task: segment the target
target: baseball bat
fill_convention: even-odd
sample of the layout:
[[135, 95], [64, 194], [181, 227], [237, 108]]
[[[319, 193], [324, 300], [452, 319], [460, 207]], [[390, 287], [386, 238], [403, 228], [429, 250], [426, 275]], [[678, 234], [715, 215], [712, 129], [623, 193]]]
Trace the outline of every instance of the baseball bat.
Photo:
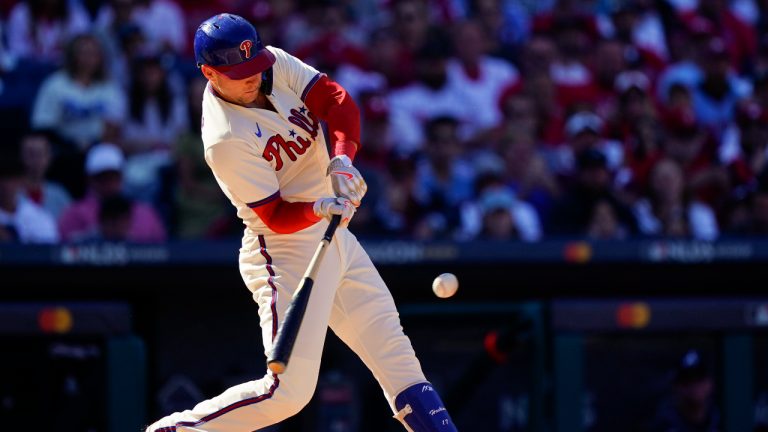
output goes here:
[[333, 215], [331, 220], [297, 288], [286, 311], [285, 316], [276, 336], [272, 352], [267, 362], [268, 369], [276, 374], [281, 374], [285, 372], [298, 334], [303, 320], [318, 269], [329, 244], [341, 220], [341, 215]]

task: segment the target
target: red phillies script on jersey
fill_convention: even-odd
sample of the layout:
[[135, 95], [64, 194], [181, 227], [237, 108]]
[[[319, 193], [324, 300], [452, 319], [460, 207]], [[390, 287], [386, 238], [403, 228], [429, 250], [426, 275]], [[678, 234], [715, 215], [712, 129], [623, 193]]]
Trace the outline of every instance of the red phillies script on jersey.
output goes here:
[[[303, 129], [310, 134], [311, 138], [310, 140], [299, 135], [295, 137], [295, 141], [287, 140], [280, 134], [276, 134], [269, 138], [266, 144], [262, 155], [264, 159], [270, 162], [275, 161], [275, 170], [279, 171], [283, 168], [284, 164], [281, 154], [281, 148], [291, 161], [297, 161], [297, 155], [303, 155], [310, 146], [317, 135], [319, 127], [319, 122], [316, 116], [307, 110], [305, 106], [298, 109], [290, 109], [289, 121]], [[291, 129], [290, 134], [292, 137], [297, 134]]]

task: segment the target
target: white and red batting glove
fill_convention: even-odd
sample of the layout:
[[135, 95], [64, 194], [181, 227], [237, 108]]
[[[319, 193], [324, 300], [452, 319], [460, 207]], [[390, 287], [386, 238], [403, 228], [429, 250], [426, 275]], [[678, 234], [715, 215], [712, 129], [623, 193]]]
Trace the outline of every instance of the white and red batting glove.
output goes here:
[[358, 170], [353, 166], [350, 158], [346, 155], [342, 154], [334, 157], [330, 162], [327, 171], [327, 175], [330, 175], [333, 189], [335, 194], [340, 197], [347, 198], [356, 207], [360, 205], [361, 201], [367, 190], [367, 185]]
[[316, 216], [330, 220], [333, 215], [341, 215], [341, 219], [340, 226], [346, 227], [355, 213], [356, 208], [348, 199], [341, 197], [335, 198], [322, 198], [316, 201], [313, 205], [313, 211]]

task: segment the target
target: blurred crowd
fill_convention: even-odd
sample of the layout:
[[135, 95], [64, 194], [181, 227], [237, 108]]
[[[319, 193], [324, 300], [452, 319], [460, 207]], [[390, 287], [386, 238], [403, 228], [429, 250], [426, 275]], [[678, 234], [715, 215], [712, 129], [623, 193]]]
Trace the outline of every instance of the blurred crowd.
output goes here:
[[255, 25], [266, 44], [281, 47], [334, 78], [349, 91], [361, 109], [363, 144], [356, 161], [370, 188], [351, 225], [358, 235], [409, 239], [531, 241], [552, 238], [618, 239], [664, 237], [711, 240], [727, 236], [768, 235], [768, 14], [767, 0], [183, 0], [0, 0], [0, 240], [31, 243], [113, 240], [161, 242], [173, 239], [211, 239], [240, 236], [243, 228], [204, 162], [199, 132], [202, 94], [206, 82], [195, 66], [192, 44], [194, 30], [207, 17], [225, 11], [241, 14]]

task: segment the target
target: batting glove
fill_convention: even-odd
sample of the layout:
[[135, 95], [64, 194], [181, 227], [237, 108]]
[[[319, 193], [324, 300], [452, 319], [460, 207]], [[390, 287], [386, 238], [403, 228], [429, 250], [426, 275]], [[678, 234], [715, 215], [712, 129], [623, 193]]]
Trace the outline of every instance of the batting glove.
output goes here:
[[360, 173], [352, 164], [351, 159], [346, 155], [338, 155], [331, 160], [327, 170], [327, 175], [330, 175], [333, 189], [336, 196], [347, 198], [356, 207], [360, 205], [361, 201], [367, 190], [367, 185]]
[[340, 226], [346, 227], [355, 213], [356, 208], [348, 199], [341, 197], [335, 198], [322, 198], [316, 201], [313, 205], [313, 210], [316, 216], [331, 220], [332, 215], [341, 215], [341, 219]]

